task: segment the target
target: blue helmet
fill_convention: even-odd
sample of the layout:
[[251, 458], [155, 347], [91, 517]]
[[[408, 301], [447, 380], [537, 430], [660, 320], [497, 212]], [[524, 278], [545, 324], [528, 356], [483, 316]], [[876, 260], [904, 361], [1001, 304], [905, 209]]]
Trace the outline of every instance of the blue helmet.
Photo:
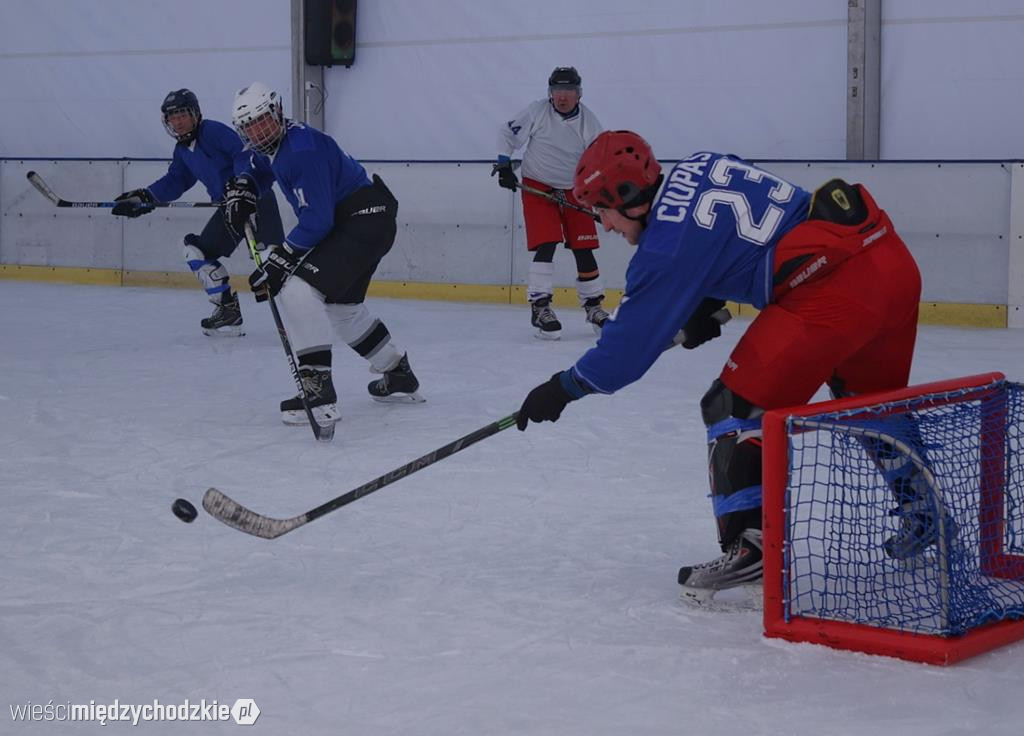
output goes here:
[[[162, 117], [164, 126], [168, 133], [180, 143], [188, 145], [195, 139], [202, 116], [197, 97], [190, 89], [179, 89], [168, 93], [161, 106]], [[189, 112], [193, 119], [193, 125], [190, 131], [179, 135], [170, 124], [168, 120], [169, 116], [179, 112]]]

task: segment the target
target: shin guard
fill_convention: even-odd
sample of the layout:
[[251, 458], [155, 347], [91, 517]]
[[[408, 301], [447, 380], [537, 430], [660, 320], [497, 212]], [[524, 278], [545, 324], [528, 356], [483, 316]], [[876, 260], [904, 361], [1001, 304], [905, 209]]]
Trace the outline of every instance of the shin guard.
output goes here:
[[209, 259], [197, 246], [193, 241], [199, 241], [195, 235], [191, 234], [185, 237], [184, 258], [189, 268], [196, 276], [212, 303], [220, 304], [224, 294], [230, 291], [228, 270], [216, 259]]
[[764, 412], [733, 392], [717, 379], [701, 401], [702, 415], [707, 428], [709, 476], [711, 485], [711, 496], [717, 524], [719, 541], [724, 551], [745, 529], [761, 529], [762, 477], [762, 443], [761, 416]]

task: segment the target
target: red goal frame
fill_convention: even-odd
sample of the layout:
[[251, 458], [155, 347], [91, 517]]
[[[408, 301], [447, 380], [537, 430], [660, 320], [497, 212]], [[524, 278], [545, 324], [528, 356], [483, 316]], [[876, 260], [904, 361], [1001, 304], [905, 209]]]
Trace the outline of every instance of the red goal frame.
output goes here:
[[[763, 458], [764, 636], [798, 642], [812, 642], [832, 647], [940, 665], [948, 665], [1024, 638], [1024, 621], [1001, 621], [985, 625], [958, 636], [929, 635], [794, 615], [787, 618], [784, 597], [784, 557], [786, 533], [786, 495], [789, 471], [788, 419], [906, 400], [927, 394], [985, 387], [1006, 380], [1002, 373], [992, 372], [913, 386], [898, 390], [769, 411], [763, 417]], [[1009, 577], [1024, 577], [1024, 556], [1009, 554], [1003, 548], [1005, 509], [1003, 493], [1005, 459], [1004, 454], [1005, 412], [999, 412], [982, 430], [983, 444], [1000, 448], [987, 461], [981, 472], [979, 525], [987, 532], [979, 541], [982, 570], [1009, 570]], [[938, 406], [954, 401], [938, 398], [929, 406]], [[992, 391], [994, 397], [1001, 387], [994, 385]]]

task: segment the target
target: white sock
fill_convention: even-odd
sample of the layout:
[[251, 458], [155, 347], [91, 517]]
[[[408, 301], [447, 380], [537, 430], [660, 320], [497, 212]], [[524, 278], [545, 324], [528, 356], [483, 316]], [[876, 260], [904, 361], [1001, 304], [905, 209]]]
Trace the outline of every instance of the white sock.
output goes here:
[[325, 311], [323, 295], [299, 277], [293, 276], [286, 281], [277, 298], [293, 350], [297, 356], [311, 352], [331, 349], [332, 337], [329, 321]]
[[533, 261], [530, 265], [528, 274], [527, 291], [528, 300], [532, 302], [544, 296], [551, 296], [553, 293], [553, 282], [554, 264], [550, 262], [539, 262]]

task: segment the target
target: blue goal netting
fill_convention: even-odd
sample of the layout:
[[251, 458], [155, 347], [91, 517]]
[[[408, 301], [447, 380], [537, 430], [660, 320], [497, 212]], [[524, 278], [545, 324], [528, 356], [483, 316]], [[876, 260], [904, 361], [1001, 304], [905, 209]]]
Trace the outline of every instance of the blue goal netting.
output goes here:
[[785, 615], [847, 622], [903, 631], [952, 636], [993, 621], [1024, 618], [1024, 464], [1022, 454], [1023, 386], [1002, 381], [990, 386], [918, 396], [908, 400], [788, 420], [789, 451], [783, 591]]

